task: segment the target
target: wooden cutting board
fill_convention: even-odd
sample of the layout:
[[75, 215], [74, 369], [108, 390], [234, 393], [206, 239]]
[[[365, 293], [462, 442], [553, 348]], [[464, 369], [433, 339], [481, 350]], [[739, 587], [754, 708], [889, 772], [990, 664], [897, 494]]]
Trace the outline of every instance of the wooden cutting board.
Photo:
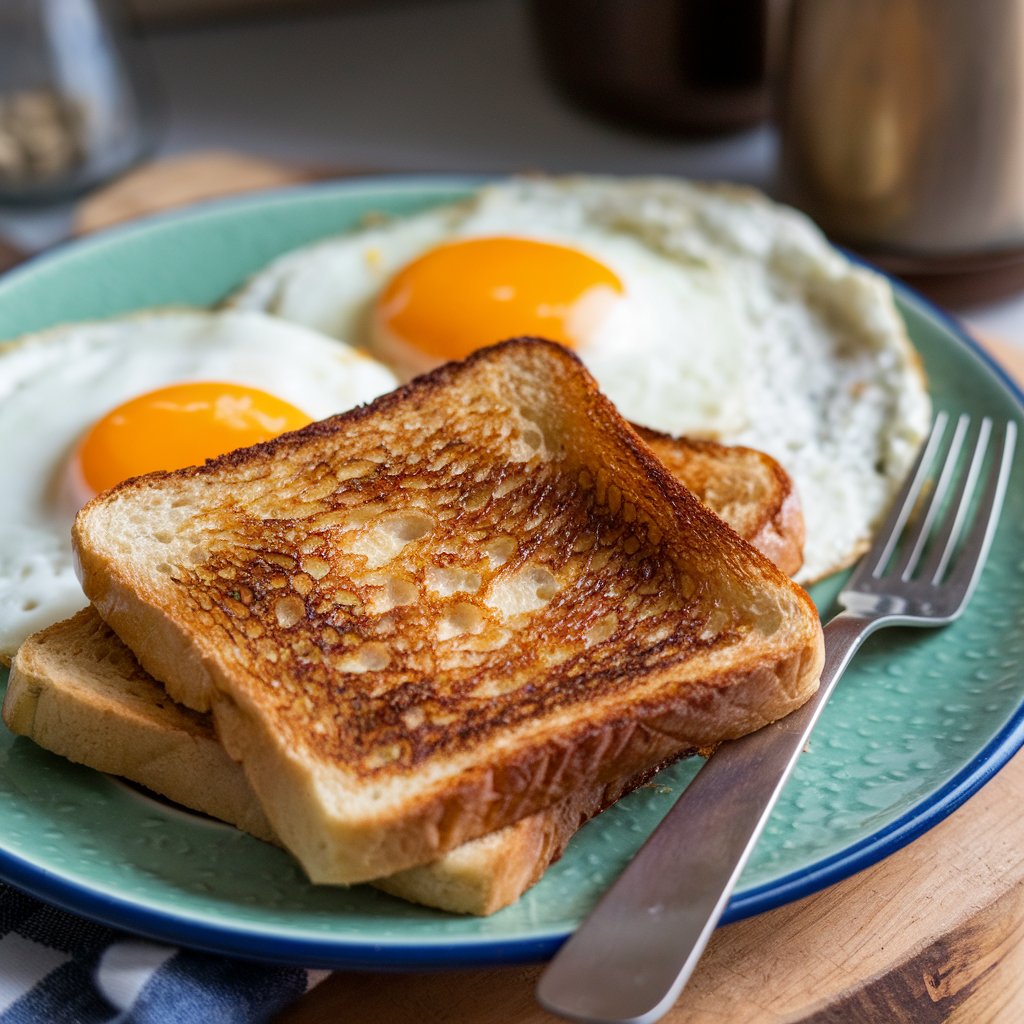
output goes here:
[[[1024, 1018], [1024, 824], [1019, 813], [1024, 784], [1024, 756], [1019, 756], [951, 817], [890, 858], [822, 892], [760, 916], [719, 929], [679, 1003], [664, 1019], [670, 1024], [1016, 1024]], [[334, 973], [278, 1018], [278, 1024], [398, 1024], [409, 1020], [425, 1024], [548, 1024], [555, 1019], [538, 1008], [532, 995], [541, 966], [414, 974]], [[77, 232], [91, 231], [145, 213], [237, 191], [278, 186], [323, 176], [316, 171], [293, 168], [230, 153], [209, 153], [165, 161], [138, 170], [83, 203], [76, 219]], [[987, 347], [1024, 382], [1024, 349], [990, 340]]]

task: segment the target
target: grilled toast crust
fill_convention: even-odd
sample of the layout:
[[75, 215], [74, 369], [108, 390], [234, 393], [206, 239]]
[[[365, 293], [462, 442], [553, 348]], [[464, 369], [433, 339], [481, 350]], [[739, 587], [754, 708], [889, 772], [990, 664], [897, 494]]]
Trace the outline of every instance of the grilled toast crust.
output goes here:
[[176, 700], [200, 709], [211, 704], [221, 741], [244, 769], [274, 829], [316, 882], [356, 882], [414, 866], [563, 799], [587, 781], [604, 785], [678, 753], [748, 732], [793, 710], [814, 691], [822, 658], [821, 626], [809, 597], [680, 486], [603, 396], [575, 356], [548, 342], [518, 340], [481, 350], [461, 364], [449, 364], [366, 406], [192, 469], [128, 480], [81, 510], [72, 533], [84, 589], [99, 611]]

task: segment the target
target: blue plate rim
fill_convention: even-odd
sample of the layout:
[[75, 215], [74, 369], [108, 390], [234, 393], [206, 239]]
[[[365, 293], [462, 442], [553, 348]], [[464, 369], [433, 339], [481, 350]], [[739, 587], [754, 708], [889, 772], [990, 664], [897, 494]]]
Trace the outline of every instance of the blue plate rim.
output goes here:
[[[447, 940], [436, 942], [378, 942], [334, 936], [301, 937], [198, 919], [113, 896], [66, 879], [8, 851], [0, 850], [0, 878], [61, 908], [117, 928], [196, 949], [265, 962], [296, 964], [312, 968], [389, 970], [496, 966], [546, 961], [571, 934], [571, 930], [555, 930], [517, 938]], [[802, 869], [733, 896], [720, 922], [725, 925], [767, 911], [824, 889], [880, 861], [944, 820], [984, 785], [1024, 746], [1024, 699], [1004, 725], [969, 763], [942, 785], [877, 832]], [[413, 174], [391, 173], [327, 180], [199, 202], [184, 210], [171, 210], [132, 220], [87, 237], [69, 240], [25, 261], [0, 276], [4, 285], [75, 252], [97, 249], [165, 223], [203, 217], [218, 211], [283, 202], [315, 192], [379, 191], [397, 187], [405, 191], [466, 189], [508, 176], [480, 174]], [[847, 257], [887, 279], [902, 302], [929, 316], [958, 344], [964, 347], [996, 377], [1024, 415], [1024, 392], [960, 322], [918, 292], [857, 255], [845, 251]]]
[[[75, 253], [116, 243], [121, 238], [148, 231], [163, 224], [171, 224], [194, 218], [199, 219], [209, 214], [253, 205], [262, 206], [271, 203], [284, 203], [312, 192], [354, 191], [362, 188], [371, 191], [398, 188], [412, 192], [424, 187], [450, 190], [476, 187], [486, 182], [501, 180], [509, 176], [482, 173], [444, 174], [392, 172], [325, 179], [231, 195], [198, 200], [182, 208], [175, 208], [135, 217], [123, 223], [118, 223], [83, 236], [69, 237], [23, 259], [12, 267], [0, 272], [0, 280], [4, 285], [29, 275], [45, 265]], [[17, 338], [0, 341], [2, 345]]]

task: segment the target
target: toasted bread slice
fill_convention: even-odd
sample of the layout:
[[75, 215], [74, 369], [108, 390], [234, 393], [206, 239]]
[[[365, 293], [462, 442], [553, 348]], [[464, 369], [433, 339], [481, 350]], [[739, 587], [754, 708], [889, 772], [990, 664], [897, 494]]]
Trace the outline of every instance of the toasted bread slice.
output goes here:
[[636, 431], [675, 478], [692, 492], [741, 536], [764, 554], [789, 576], [795, 575], [802, 566], [805, 530], [801, 504], [791, 479], [779, 463], [767, 454], [747, 447], [723, 444], [713, 441], [674, 437], [634, 425]]
[[[187, 807], [226, 821], [263, 840], [278, 842], [239, 765], [229, 758], [216, 738], [211, 717], [175, 704], [91, 607], [31, 637], [22, 647], [12, 670], [2, 715], [12, 730], [73, 761], [126, 778]], [[561, 854], [580, 824], [611, 800], [622, 787], [586, 787], [561, 803], [453, 850], [429, 864], [396, 873], [372, 884], [405, 899], [454, 912], [487, 915], [517, 900]], [[789, 480], [772, 459], [750, 450], [673, 438], [641, 430], [641, 435], [675, 475], [739, 533], [766, 552], [777, 547], [790, 562], [789, 573], [798, 567], [802, 521]]]
[[72, 538], [86, 595], [172, 697], [200, 710], [212, 705], [218, 735], [230, 755], [240, 762], [274, 830], [316, 882], [357, 883], [433, 860], [448, 850], [559, 802], [588, 784], [605, 785], [686, 750], [744, 734], [788, 713], [814, 692], [823, 658], [820, 623], [810, 597], [675, 481], [566, 350], [545, 341], [501, 343], [427, 375], [367, 406], [188, 470], [133, 479], [94, 499], [77, 516]]

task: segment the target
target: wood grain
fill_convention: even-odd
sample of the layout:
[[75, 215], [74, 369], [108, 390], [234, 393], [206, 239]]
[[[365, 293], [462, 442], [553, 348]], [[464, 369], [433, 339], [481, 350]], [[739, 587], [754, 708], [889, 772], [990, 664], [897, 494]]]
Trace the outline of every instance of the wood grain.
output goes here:
[[82, 234], [106, 228], [124, 221], [206, 200], [247, 192], [276, 188], [312, 180], [317, 176], [315, 171], [230, 151], [202, 151], [140, 165], [80, 203], [74, 214], [73, 233]]
[[4, 238], [0, 238], [0, 272], [12, 267], [25, 258], [25, 254], [23, 253]]
[[[667, 1024], [941, 1024], [1018, 1024], [1024, 1008], [1024, 848], [1018, 798], [1024, 787], [1024, 758], [1018, 757], [963, 807], [918, 840], [882, 862], [825, 891], [760, 916], [719, 929], [682, 998], [664, 1019]], [[545, 1024], [555, 1019], [538, 1008], [532, 997], [541, 966], [422, 974], [334, 974], [278, 1018], [277, 1024], [333, 1024], [341, 1019], [380, 1024], [409, 1020], [455, 1024]]]
[[975, 330], [973, 333], [1004, 368], [1016, 379], [1018, 383], [1024, 385], [1024, 347], [1013, 345], [1003, 340], [985, 336]]
[[[1015, 1024], [1024, 1018], [1024, 826], [1020, 821], [1020, 793], [1024, 792], [1024, 755], [1019, 755], [982, 790], [944, 822], [882, 862], [822, 892], [760, 916], [719, 929], [680, 1001], [665, 1018], [666, 1024]], [[276, 1019], [278, 1024], [336, 1024], [340, 1021], [380, 1024], [409, 1021], [430, 1024], [548, 1024], [555, 1019], [538, 1008], [532, 995], [541, 966], [412, 974], [334, 973]], [[247, 188], [264, 188], [308, 179], [319, 174], [230, 154], [200, 154], [146, 168], [96, 195], [80, 211], [78, 230], [89, 230], [144, 213]], [[1024, 349], [990, 338], [983, 342], [1018, 380], [1024, 380]]]

